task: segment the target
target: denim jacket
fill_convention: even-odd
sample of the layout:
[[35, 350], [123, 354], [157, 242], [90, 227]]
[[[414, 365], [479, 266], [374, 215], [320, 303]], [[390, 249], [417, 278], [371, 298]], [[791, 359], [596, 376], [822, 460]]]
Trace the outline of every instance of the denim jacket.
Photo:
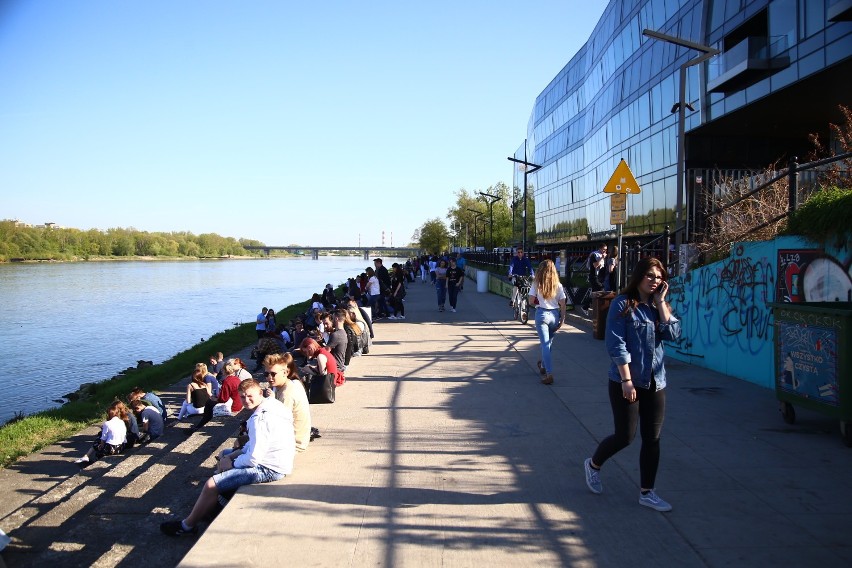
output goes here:
[[616, 365], [625, 364], [629, 365], [631, 379], [636, 387], [648, 389], [653, 376], [658, 391], [666, 386], [663, 340], [674, 340], [681, 336], [680, 322], [673, 315], [668, 323], [660, 323], [658, 310], [644, 303], [638, 304], [637, 308], [628, 312], [627, 316], [622, 316], [628, 301], [626, 296], [620, 294], [611, 303], [607, 319], [605, 345], [612, 362], [609, 372], [609, 379], [618, 382], [622, 381]]

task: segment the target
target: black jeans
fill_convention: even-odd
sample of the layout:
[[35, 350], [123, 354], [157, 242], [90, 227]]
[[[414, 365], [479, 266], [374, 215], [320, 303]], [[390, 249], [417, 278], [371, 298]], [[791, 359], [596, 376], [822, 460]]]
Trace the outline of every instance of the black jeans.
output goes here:
[[593, 463], [600, 467], [611, 457], [631, 443], [634, 438], [638, 426], [642, 440], [640, 452], [640, 478], [641, 488], [654, 489], [660, 454], [660, 434], [664, 419], [666, 398], [665, 389], [655, 391], [656, 386], [653, 378], [649, 389], [637, 388], [637, 401], [631, 404], [624, 398], [621, 384], [610, 380], [608, 387], [615, 428], [615, 433], [602, 441], [599, 445], [592, 458]]
[[451, 281], [453, 282], [448, 282], [448, 289], [449, 301], [451, 308], [455, 309], [457, 304], [458, 293], [459, 289], [455, 281]]

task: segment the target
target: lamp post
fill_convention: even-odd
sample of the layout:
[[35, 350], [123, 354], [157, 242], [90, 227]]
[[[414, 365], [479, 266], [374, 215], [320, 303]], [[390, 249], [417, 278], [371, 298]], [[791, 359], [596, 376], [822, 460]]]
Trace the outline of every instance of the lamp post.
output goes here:
[[[682, 47], [698, 51], [702, 54], [681, 64], [679, 75], [679, 100], [672, 108], [672, 112], [678, 111], [677, 182], [675, 232], [676, 245], [680, 245], [688, 235], [689, 227], [688, 215], [684, 214], [685, 200], [685, 128], [685, 113], [687, 108], [695, 110], [686, 100], [686, 73], [688, 68], [703, 62], [720, 53], [718, 49], [694, 42], [648, 29], [644, 29], [642, 33], [647, 37], [667, 42]], [[667, 265], [670, 251], [666, 251]]]
[[527, 214], [528, 192], [528, 186], [527, 177], [529, 173], [533, 173], [543, 166], [527, 161], [526, 142], [525, 140], [524, 149], [525, 159], [521, 160], [511, 157], [507, 158], [509, 161], [523, 165], [524, 169], [524, 183], [523, 194], [524, 204], [522, 220], [523, 224], [523, 233], [522, 248], [526, 253], [527, 245]]
[[496, 201], [500, 200], [500, 196], [496, 196], [488, 193], [482, 192], [478, 192], [480, 196], [484, 197], [488, 200], [489, 216], [490, 238], [490, 244], [489, 248], [493, 251], [494, 247], [493, 234], [493, 205]]
[[478, 220], [479, 216], [484, 215], [484, 213], [471, 208], [467, 208], [467, 210], [475, 214], [474, 219], [474, 252], [476, 252], [477, 244], [477, 228], [476, 224]]

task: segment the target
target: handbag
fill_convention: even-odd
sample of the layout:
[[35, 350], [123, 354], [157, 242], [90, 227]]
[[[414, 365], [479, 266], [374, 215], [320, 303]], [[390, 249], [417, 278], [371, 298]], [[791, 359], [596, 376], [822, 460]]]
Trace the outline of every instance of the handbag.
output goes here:
[[329, 373], [325, 375], [316, 375], [311, 378], [309, 393], [309, 404], [326, 404], [335, 402], [335, 394], [336, 388], [334, 375]]

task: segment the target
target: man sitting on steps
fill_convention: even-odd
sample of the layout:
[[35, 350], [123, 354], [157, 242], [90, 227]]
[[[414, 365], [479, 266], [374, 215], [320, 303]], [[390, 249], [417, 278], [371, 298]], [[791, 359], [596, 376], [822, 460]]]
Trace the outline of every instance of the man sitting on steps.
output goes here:
[[178, 536], [198, 533], [197, 524], [215, 509], [221, 495], [231, 493], [243, 485], [262, 483], [279, 480], [292, 472], [295, 453], [295, 441], [292, 411], [275, 398], [265, 398], [258, 382], [253, 379], [247, 379], [240, 384], [239, 390], [245, 406], [253, 411], [247, 422], [249, 440], [238, 457], [232, 459], [227, 452], [219, 461], [216, 474], [207, 480], [191, 512], [185, 519], [165, 522], [160, 525], [161, 531], [168, 536]]

